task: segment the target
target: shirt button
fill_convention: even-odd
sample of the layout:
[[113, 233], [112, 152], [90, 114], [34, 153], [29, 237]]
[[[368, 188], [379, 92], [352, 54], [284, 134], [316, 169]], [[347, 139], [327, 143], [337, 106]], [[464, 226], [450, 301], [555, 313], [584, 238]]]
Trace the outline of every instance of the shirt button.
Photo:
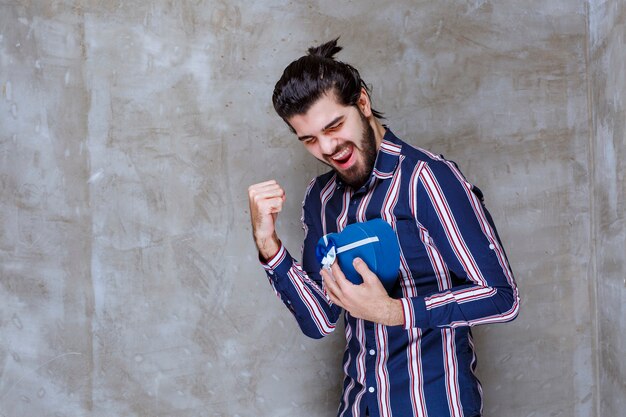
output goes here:
[[374, 387], [370, 387], [369, 390], [370, 393], [374, 393], [375, 392], [375, 388]]
[[491, 250], [495, 249], [495, 245], [494, 244], [490, 244], [489, 247], [489, 249], [493, 249]]
[[375, 352], [376, 353], [374, 349], [371, 349], [369, 352], [369, 354], [373, 356], [374, 354], [375, 356]]

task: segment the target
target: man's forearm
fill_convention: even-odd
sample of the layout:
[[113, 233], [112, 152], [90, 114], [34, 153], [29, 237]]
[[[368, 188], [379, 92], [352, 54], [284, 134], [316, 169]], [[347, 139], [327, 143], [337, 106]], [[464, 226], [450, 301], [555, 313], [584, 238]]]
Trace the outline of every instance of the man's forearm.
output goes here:
[[256, 246], [262, 259], [266, 261], [269, 260], [277, 254], [280, 248], [280, 241], [275, 233], [268, 238], [261, 238], [255, 239]]
[[381, 320], [381, 324], [389, 326], [393, 326], [404, 325], [404, 317], [402, 305], [401, 301], [397, 299], [390, 299], [389, 302], [388, 307], [386, 310], [386, 316]]

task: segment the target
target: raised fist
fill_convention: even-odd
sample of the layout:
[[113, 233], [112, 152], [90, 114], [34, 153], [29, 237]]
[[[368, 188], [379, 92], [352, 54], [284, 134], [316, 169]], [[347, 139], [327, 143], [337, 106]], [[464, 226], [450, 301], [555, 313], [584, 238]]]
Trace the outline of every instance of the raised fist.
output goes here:
[[277, 215], [281, 211], [286, 197], [283, 189], [275, 180], [271, 180], [249, 186], [248, 190], [250, 207], [251, 221], [254, 239], [261, 256], [267, 260], [273, 256], [278, 252], [280, 243], [275, 230], [275, 226]]

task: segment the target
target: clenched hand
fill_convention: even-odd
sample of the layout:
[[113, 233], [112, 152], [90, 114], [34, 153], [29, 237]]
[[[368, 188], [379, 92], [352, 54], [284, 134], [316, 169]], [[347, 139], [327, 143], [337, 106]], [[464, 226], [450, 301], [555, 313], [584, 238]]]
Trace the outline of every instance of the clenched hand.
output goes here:
[[253, 237], [260, 254], [266, 261], [278, 252], [280, 246], [280, 242], [276, 233], [275, 227], [277, 215], [281, 211], [286, 198], [283, 188], [274, 180], [272, 180], [252, 185], [248, 189]]

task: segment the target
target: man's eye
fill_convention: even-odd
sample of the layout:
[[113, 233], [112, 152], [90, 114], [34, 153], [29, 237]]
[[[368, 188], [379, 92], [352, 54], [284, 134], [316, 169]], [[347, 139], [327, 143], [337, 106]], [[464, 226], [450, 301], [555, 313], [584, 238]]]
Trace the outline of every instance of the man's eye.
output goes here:
[[341, 123], [336, 125], [335, 125], [329, 128], [328, 130], [331, 131], [335, 131], [340, 129], [342, 125]]

